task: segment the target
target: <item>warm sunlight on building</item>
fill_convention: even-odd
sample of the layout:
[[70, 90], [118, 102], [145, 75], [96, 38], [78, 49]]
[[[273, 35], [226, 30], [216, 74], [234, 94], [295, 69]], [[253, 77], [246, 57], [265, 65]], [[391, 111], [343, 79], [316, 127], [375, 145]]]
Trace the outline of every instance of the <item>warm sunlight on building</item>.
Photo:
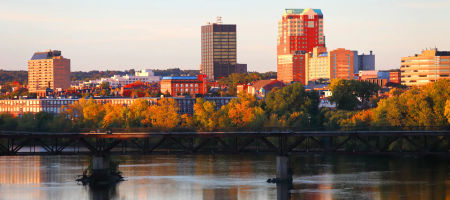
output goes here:
[[435, 82], [440, 79], [450, 79], [450, 51], [439, 51], [436, 49], [432, 49], [430, 50], [423, 50], [421, 54], [417, 54], [413, 56], [406, 57], [402, 57], [401, 62], [401, 84], [408, 86], [419, 86], [424, 85], [431, 82]]

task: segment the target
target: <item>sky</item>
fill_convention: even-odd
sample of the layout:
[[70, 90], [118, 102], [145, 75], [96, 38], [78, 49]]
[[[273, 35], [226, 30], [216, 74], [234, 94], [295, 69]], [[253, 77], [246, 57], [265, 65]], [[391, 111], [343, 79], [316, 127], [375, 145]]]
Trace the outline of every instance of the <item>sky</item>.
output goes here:
[[376, 69], [388, 69], [399, 68], [401, 57], [413, 55], [424, 49], [437, 47], [441, 50], [450, 50], [450, 1], [444, 0], [313, 0], [171, 0], [33, 0], [0, 0], [0, 69], [9, 70], [27, 70], [27, 62], [34, 52], [52, 49], [61, 50], [64, 57], [71, 59], [71, 71], [143, 69], [164, 69], [168, 68], [199, 69], [201, 45], [200, 46], [201, 26], [210, 21], [215, 21], [216, 16], [221, 16], [224, 24], [237, 24], [237, 55], [238, 63], [248, 63], [248, 70], [261, 72], [276, 71], [276, 48], [277, 24], [285, 8], [321, 8], [324, 15], [324, 31], [327, 49], [345, 48], [367, 54], [371, 49], [376, 56]]

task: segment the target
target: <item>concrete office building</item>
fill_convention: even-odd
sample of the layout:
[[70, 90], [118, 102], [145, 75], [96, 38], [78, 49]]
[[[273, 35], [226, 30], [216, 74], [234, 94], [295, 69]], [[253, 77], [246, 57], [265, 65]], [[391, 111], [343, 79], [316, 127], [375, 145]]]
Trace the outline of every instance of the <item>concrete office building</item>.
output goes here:
[[28, 86], [29, 92], [36, 93], [45, 93], [46, 89], [49, 88], [55, 90], [63, 90], [69, 88], [71, 79], [70, 74], [70, 59], [65, 58], [61, 55], [61, 51], [55, 50], [49, 50], [44, 52], [36, 52], [28, 62]]
[[417, 54], [413, 56], [405, 57], [401, 57], [401, 84], [408, 86], [419, 86], [424, 85], [428, 83], [435, 82], [440, 79], [450, 79], [450, 51], [438, 51], [438, 49], [433, 49], [429, 50], [423, 50], [421, 54]]

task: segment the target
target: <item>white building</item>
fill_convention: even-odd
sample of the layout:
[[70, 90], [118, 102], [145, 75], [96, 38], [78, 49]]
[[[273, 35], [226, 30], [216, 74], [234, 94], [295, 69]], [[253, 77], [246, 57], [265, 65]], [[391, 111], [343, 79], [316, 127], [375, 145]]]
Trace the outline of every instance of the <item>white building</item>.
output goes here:
[[160, 76], [155, 76], [153, 71], [149, 69], [143, 69], [143, 70], [135, 72], [135, 75], [127, 75], [123, 76], [115, 75], [113, 77], [107, 78], [103, 78], [95, 80], [91, 80], [83, 83], [85, 84], [83, 85], [98, 85], [104, 82], [108, 82], [110, 86], [114, 88], [118, 88], [118, 87], [133, 83], [137, 81], [146, 82], [148, 83], [159, 82], [161, 78]]

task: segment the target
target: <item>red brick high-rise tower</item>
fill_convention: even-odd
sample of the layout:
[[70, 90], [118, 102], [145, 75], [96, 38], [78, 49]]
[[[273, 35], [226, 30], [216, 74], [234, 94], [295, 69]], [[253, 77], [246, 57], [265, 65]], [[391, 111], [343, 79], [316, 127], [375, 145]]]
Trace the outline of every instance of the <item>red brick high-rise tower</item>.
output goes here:
[[310, 52], [317, 46], [325, 47], [325, 37], [323, 33], [323, 15], [320, 9], [313, 9], [309, 8], [307, 9], [285, 9], [281, 19], [278, 23], [277, 52], [277, 79], [286, 83], [295, 81], [306, 85], [305, 78], [305, 53]]

